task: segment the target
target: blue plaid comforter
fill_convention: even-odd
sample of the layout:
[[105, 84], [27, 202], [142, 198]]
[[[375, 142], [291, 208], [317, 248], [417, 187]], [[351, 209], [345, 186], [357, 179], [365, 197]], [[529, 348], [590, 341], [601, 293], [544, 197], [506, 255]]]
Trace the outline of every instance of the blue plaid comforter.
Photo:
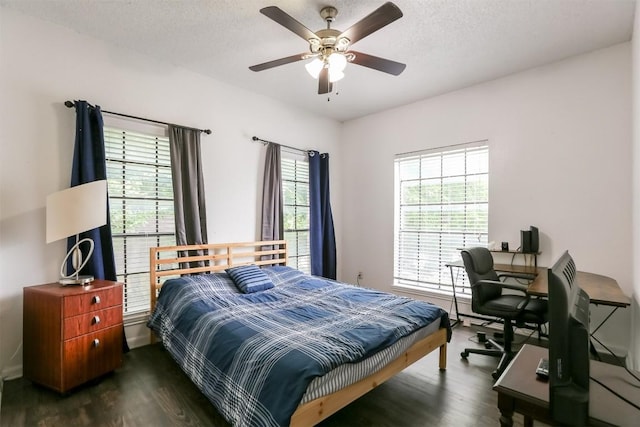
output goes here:
[[449, 326], [447, 313], [437, 306], [424, 302], [310, 276], [292, 268], [279, 266], [264, 269], [275, 285], [274, 289], [248, 294], [240, 293], [226, 273], [189, 276], [167, 281], [161, 289], [156, 308], [147, 324], [161, 339], [167, 350], [201, 391], [209, 398], [228, 421], [237, 426], [287, 426], [309, 383], [341, 364], [359, 361], [392, 344], [403, 337], [439, 318], [443, 327]]

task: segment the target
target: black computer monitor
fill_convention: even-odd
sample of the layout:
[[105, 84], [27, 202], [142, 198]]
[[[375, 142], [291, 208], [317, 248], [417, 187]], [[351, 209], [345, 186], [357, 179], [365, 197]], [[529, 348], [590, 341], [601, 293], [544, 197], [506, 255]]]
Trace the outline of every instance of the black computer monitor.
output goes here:
[[590, 343], [589, 336], [589, 297], [580, 287], [576, 280], [576, 265], [567, 250], [548, 271], [549, 342], [549, 384], [551, 417], [554, 421], [567, 425], [586, 425], [588, 420]]

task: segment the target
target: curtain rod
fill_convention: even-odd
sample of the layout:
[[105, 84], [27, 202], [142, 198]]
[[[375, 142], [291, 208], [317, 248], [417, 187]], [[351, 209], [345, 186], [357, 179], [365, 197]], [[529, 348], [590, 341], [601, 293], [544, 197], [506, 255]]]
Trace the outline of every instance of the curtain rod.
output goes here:
[[[175, 126], [202, 132], [209, 135], [213, 132], [209, 129], [201, 129], [179, 125], [167, 122], [160, 121], [131, 115], [104, 110], [100, 110], [104, 113], [143, 121], [159, 124]], [[64, 105], [70, 108], [74, 107], [74, 101], [65, 101]]]
[[294, 147], [276, 143], [274, 142], [265, 140], [257, 137], [258, 136], [253, 136], [252, 139], [255, 142], [261, 142], [266, 145], [266, 144], [270, 143], [278, 145], [285, 148], [303, 153], [307, 154], [311, 152], [311, 150], [306, 150]]

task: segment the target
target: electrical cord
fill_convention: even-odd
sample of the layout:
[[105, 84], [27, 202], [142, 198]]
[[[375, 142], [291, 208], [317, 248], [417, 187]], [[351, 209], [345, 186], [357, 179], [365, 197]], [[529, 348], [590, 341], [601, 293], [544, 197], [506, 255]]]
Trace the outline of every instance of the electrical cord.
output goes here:
[[[638, 381], [640, 381], [640, 378], [629, 369], [627, 368], [626, 364], [605, 345], [599, 340], [595, 336], [591, 335], [591, 338], [598, 342], [599, 346], [600, 345], [615, 359], [619, 366], [623, 367], [627, 372], [630, 375]], [[640, 386], [634, 386], [636, 387], [640, 387]]]
[[625, 402], [637, 409], [640, 410], [640, 406], [632, 402], [611, 388], [595, 378], [590, 376], [590, 379], [600, 385], [614, 395]]
[[477, 338], [477, 334], [475, 335], [470, 336], [466, 339], [468, 339], [468, 341], [478, 344], [480, 344], [480, 342]]
[[[533, 329], [522, 341], [518, 341], [514, 340], [512, 344], [516, 345], [517, 346], [523, 345], [527, 343], [531, 337], [537, 330]], [[472, 342], [477, 344], [481, 344], [481, 343], [477, 338], [477, 334], [469, 337], [467, 339]], [[485, 327], [494, 322], [490, 321], [486, 321], [488, 322], [482, 322], [484, 323], [479, 326]], [[514, 330], [514, 336], [517, 335]], [[516, 330], [518, 329], [522, 329], [520, 328], [516, 328]]]
[[[537, 330], [538, 329], [533, 329], [526, 337], [523, 341], [519, 342], [517, 342], [514, 340], [513, 344], [518, 345], [523, 345], [527, 343], [531, 337]], [[516, 335], [514, 331], [514, 336]], [[520, 329], [522, 328], [518, 328], [516, 329]]]
[[[627, 368], [623, 361], [605, 345], [601, 342], [594, 336], [590, 336], [595, 340], [615, 359], [619, 366], [623, 367], [626, 371], [631, 376], [638, 381], [640, 381], [640, 378]], [[637, 409], [640, 410], [640, 406], [632, 402], [611, 388], [595, 378], [590, 376], [590, 379], [600, 385], [614, 395], [625, 402]], [[640, 388], [640, 385], [629, 384], [636, 388]]]

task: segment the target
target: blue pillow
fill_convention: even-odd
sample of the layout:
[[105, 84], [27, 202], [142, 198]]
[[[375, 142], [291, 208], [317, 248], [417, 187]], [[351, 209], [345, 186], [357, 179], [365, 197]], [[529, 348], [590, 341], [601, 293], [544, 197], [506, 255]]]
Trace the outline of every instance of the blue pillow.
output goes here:
[[225, 270], [239, 290], [244, 293], [252, 293], [273, 288], [274, 285], [267, 275], [256, 265], [248, 265], [244, 266], [234, 267]]

